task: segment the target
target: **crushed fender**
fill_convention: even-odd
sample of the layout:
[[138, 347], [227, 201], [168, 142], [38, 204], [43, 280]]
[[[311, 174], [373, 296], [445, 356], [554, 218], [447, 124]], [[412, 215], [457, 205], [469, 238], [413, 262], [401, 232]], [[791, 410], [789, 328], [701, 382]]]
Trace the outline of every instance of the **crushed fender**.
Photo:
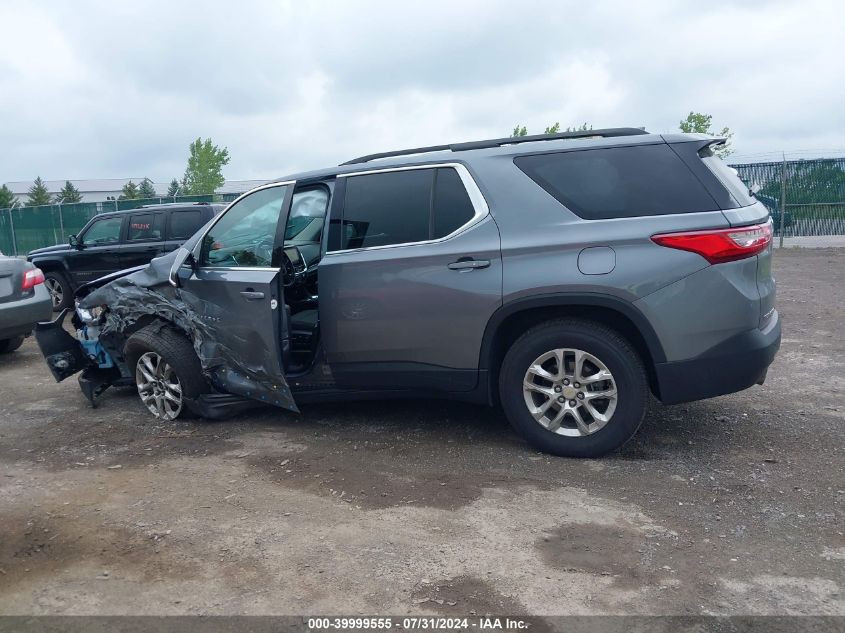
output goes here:
[[169, 282], [170, 268], [176, 256], [175, 252], [153, 260], [146, 267], [90, 291], [79, 303], [80, 308], [90, 309], [99, 306], [107, 306], [104, 321], [100, 326], [99, 342], [112, 358], [116, 360], [124, 377], [128, 371], [122, 354], [126, 338], [124, 332], [144, 317], [153, 317], [171, 323], [189, 336], [204, 372], [211, 385], [221, 391], [284, 408], [295, 412], [299, 412], [286, 381], [268, 373], [265, 366], [272, 367], [271, 357], [275, 350], [264, 350], [263, 358], [268, 362], [247, 366], [238, 350], [229, 349], [221, 341], [225, 340], [216, 324], [221, 308], [184, 289], [173, 287]]

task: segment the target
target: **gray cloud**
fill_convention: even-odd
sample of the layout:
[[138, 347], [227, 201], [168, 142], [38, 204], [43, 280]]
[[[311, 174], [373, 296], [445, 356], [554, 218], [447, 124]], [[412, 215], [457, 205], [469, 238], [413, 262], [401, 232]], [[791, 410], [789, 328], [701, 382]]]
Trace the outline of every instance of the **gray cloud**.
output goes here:
[[845, 75], [838, 48], [843, 15], [836, 1], [772, 2], [542, 2], [538, 1], [314, 2], [247, 1], [231, 3], [149, 1], [143, 4], [87, 1], [26, 3], [21, 0], [0, 4], [0, 23], [6, 25], [0, 43], [0, 181], [25, 180], [39, 174], [48, 179], [143, 176], [163, 182], [182, 173], [189, 141], [205, 135], [230, 148], [232, 160], [225, 173], [230, 178], [260, 178], [330, 164], [370, 151], [504, 135], [519, 121], [540, 132], [545, 124], [644, 125], [653, 131], [670, 131], [690, 109], [712, 113], [715, 124], [732, 126], [739, 154], [845, 147], [845, 117], [840, 106], [845, 96]]

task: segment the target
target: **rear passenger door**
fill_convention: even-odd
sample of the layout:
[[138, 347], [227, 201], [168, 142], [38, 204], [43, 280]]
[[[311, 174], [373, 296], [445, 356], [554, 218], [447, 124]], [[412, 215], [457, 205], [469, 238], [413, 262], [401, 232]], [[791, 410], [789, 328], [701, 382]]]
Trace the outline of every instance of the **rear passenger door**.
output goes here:
[[338, 176], [331, 210], [326, 252], [319, 265], [319, 307], [324, 346], [337, 384], [351, 388], [411, 388], [468, 391], [476, 386], [481, 339], [488, 319], [501, 304], [502, 270], [498, 229], [474, 180], [463, 165], [449, 164], [374, 171]]
[[124, 242], [121, 248], [121, 268], [128, 268], [147, 264], [154, 258], [163, 253], [163, 245], [165, 218], [164, 214], [160, 212], [134, 212], [129, 214]]

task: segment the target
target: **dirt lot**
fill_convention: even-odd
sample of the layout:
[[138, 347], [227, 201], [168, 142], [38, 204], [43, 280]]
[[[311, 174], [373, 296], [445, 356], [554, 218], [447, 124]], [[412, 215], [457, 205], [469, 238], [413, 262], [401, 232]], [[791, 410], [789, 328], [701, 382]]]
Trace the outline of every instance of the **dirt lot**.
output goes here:
[[765, 386], [709, 401], [671, 407], [654, 403], [637, 438], [617, 454], [601, 460], [579, 461], [548, 457], [525, 446], [496, 411], [461, 404], [425, 401], [310, 406], [298, 417], [271, 409], [219, 423], [157, 424], [145, 413], [133, 391], [111, 391], [95, 411], [87, 405], [74, 380], [55, 384], [32, 341], [0, 363], [0, 614], [442, 613], [845, 614], [845, 441], [845, 249], [778, 251], [775, 263], [785, 338]]

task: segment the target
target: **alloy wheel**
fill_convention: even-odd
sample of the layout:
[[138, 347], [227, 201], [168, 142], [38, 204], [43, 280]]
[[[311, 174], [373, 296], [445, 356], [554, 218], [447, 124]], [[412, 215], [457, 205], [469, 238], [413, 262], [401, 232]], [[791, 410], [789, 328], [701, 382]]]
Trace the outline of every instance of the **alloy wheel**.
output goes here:
[[52, 301], [52, 306], [55, 311], [63, 303], [64, 295], [62, 284], [56, 279], [48, 277], [44, 282]]
[[136, 364], [135, 379], [139, 395], [143, 403], [155, 417], [165, 420], [173, 420], [177, 418], [182, 409], [183, 403], [182, 388], [178, 377], [172, 367], [157, 353], [150, 351], [141, 355]]
[[604, 363], [592, 354], [578, 349], [562, 348], [549, 351], [536, 358], [526, 371], [523, 381], [523, 394], [526, 406], [534, 419], [546, 429], [563, 436], [580, 437], [595, 433], [608, 424], [614, 414], [618, 401], [618, 393], [615, 379]]

